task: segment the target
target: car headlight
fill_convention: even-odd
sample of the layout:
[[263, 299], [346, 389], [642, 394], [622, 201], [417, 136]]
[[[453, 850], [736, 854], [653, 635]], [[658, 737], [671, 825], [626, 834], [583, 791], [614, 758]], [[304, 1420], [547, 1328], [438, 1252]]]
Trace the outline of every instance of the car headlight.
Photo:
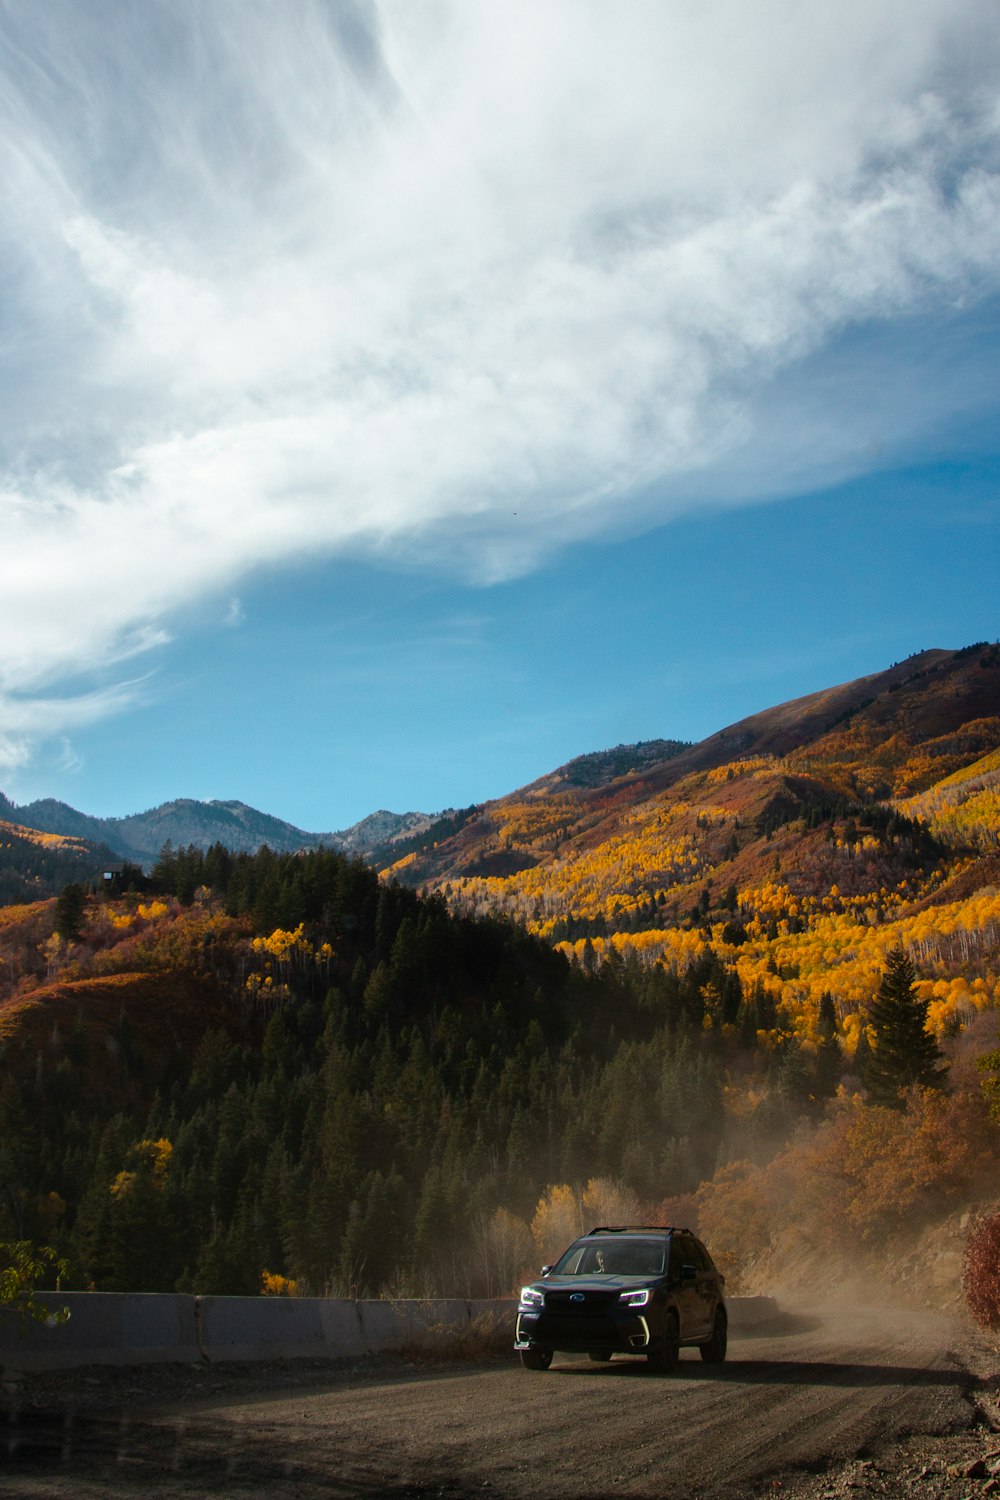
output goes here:
[[544, 1304], [544, 1294], [540, 1291], [530, 1286], [526, 1286], [521, 1288], [520, 1297], [520, 1305], [522, 1309], [541, 1308]]
[[625, 1307], [640, 1307], [648, 1305], [652, 1297], [652, 1290], [647, 1288], [637, 1290], [625, 1291], [620, 1294], [619, 1300]]

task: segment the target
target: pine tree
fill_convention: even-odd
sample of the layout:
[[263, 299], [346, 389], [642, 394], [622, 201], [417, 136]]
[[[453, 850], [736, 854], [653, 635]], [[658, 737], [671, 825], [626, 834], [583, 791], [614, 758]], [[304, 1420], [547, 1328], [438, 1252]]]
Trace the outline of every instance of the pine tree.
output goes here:
[[853, 1057], [851, 1070], [862, 1083], [866, 1078], [872, 1055], [867, 1023], [862, 1017], [862, 1023], [859, 1030], [856, 1047]]
[[835, 1093], [843, 1070], [843, 1053], [836, 1029], [836, 1013], [833, 997], [825, 991], [820, 1000], [818, 1022], [819, 1045], [817, 1051], [815, 1069], [815, 1086], [817, 1098], [828, 1098]]
[[914, 986], [917, 971], [901, 947], [887, 955], [885, 970], [878, 990], [869, 1010], [868, 1022], [874, 1034], [872, 1051], [865, 1065], [863, 1081], [868, 1091], [869, 1102], [895, 1108], [903, 1108], [902, 1092], [910, 1087], [941, 1088], [944, 1083], [944, 1059], [936, 1040], [926, 1029], [928, 1003], [917, 996]]
[[65, 886], [56, 901], [54, 921], [54, 929], [66, 943], [76, 942], [81, 934], [85, 912], [86, 892], [80, 884], [72, 883]]

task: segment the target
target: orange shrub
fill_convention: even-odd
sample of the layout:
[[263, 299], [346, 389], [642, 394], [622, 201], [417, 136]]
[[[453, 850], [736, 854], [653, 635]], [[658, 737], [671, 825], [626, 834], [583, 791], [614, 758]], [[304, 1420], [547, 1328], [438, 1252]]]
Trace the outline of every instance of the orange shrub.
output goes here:
[[960, 1079], [953, 1093], [913, 1090], [903, 1111], [866, 1106], [858, 1096], [841, 1097], [832, 1116], [809, 1137], [795, 1141], [764, 1166], [747, 1161], [727, 1164], [698, 1189], [699, 1222], [714, 1256], [737, 1290], [739, 1280], [780, 1236], [813, 1251], [825, 1246], [852, 1253], [887, 1241], [922, 1224], [979, 1189], [995, 1174], [998, 1135], [978, 1091]]

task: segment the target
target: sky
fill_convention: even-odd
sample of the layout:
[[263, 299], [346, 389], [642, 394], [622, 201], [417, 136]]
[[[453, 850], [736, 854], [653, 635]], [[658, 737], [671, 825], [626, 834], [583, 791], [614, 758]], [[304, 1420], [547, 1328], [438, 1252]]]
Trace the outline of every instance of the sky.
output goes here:
[[650, 738], [698, 739], [753, 711], [884, 667], [926, 647], [957, 647], [1000, 634], [1000, 35], [993, 0], [400, 0], [0, 0], [0, 788], [17, 803], [51, 795], [93, 815], [127, 815], [176, 797], [237, 798], [313, 832], [343, 829], [377, 808], [433, 812], [502, 795], [584, 752]]

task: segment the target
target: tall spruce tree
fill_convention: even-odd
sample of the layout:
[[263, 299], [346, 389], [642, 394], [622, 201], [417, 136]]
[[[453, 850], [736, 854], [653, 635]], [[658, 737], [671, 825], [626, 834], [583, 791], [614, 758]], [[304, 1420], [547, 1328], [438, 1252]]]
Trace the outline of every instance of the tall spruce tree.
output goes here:
[[818, 1027], [819, 1042], [816, 1055], [814, 1085], [817, 1098], [824, 1099], [831, 1097], [836, 1091], [844, 1067], [843, 1052], [836, 1030], [836, 1010], [832, 995], [825, 991], [819, 1000]]
[[902, 1092], [909, 1087], [943, 1088], [946, 1064], [936, 1040], [926, 1029], [928, 1003], [917, 995], [915, 988], [916, 972], [909, 956], [900, 948], [889, 953], [880, 985], [869, 1011], [868, 1022], [873, 1034], [873, 1046], [865, 1062], [863, 1081], [867, 1089], [870, 1103], [895, 1108], [904, 1108]]
[[54, 930], [67, 943], [77, 942], [81, 934], [86, 906], [86, 892], [81, 884], [71, 883], [65, 886], [56, 901], [54, 920]]

